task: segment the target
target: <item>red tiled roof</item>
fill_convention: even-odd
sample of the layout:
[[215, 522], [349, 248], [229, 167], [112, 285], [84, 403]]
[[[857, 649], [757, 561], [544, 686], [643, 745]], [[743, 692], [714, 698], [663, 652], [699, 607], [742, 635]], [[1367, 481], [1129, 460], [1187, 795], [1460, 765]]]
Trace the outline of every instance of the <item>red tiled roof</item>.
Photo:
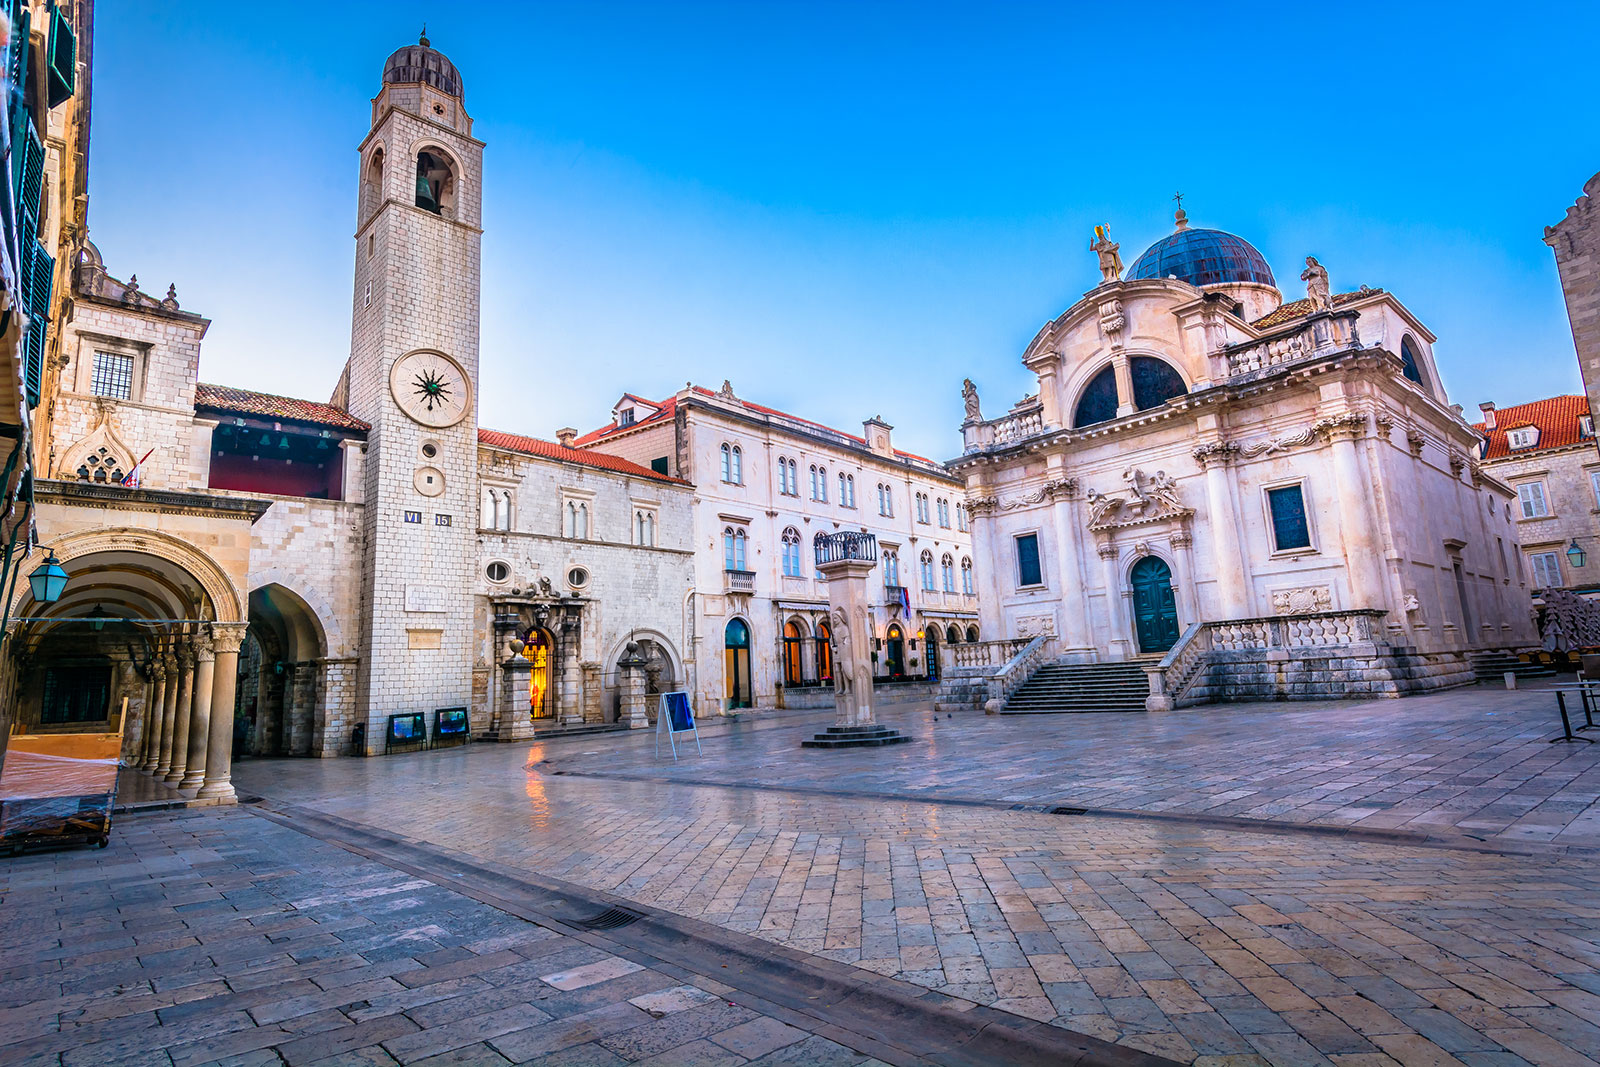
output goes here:
[[371, 428], [367, 424], [334, 405], [199, 382], [196, 388], [195, 407], [218, 411], [274, 419], [283, 419], [364, 432]]
[[[1483, 459], [1504, 458], [1511, 455], [1526, 455], [1573, 445], [1594, 438], [1581, 435], [1579, 419], [1590, 413], [1587, 397], [1582, 395], [1563, 395], [1495, 410], [1496, 428], [1488, 431], [1482, 421], [1472, 427], [1487, 438], [1487, 446]], [[1531, 425], [1539, 429], [1537, 446], [1511, 452], [1507, 437], [1508, 431]]]
[[622, 458], [603, 453], [572, 447], [540, 439], [488, 429], [478, 429], [479, 444], [563, 462], [572, 463], [668, 483], [688, 485], [684, 480], [661, 474], [651, 469]]
[[[576, 442], [581, 447], [603, 439], [623, 430], [631, 430], [671, 417], [675, 412], [676, 396], [660, 402], [644, 400], [647, 404], [657, 405], [662, 409], [655, 414], [626, 427], [620, 427], [614, 422], [579, 437]], [[865, 438], [829, 427], [823, 424], [776, 409], [738, 398], [735, 402], [749, 410], [790, 420], [833, 434], [844, 436], [862, 448], [868, 447]], [[937, 462], [915, 454], [896, 449], [894, 455], [930, 464]], [[699, 396], [716, 397], [721, 395], [704, 387], [694, 386], [691, 391]], [[636, 399], [643, 399], [631, 394], [625, 394]]]
[[[1313, 311], [1310, 299], [1300, 299], [1285, 304], [1250, 324], [1258, 330], [1265, 330], [1308, 315]], [[1382, 293], [1383, 289], [1367, 289], [1332, 295], [1332, 304], [1336, 308], [1347, 303]]]

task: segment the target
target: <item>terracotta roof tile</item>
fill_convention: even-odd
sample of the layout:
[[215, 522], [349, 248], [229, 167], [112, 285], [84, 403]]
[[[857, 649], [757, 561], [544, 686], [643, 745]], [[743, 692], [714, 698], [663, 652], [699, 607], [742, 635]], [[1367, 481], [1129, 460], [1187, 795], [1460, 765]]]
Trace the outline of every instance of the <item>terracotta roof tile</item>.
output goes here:
[[540, 457], [673, 484], [688, 485], [686, 481], [656, 472], [652, 469], [622, 458], [585, 449], [569, 447], [556, 442], [488, 429], [479, 429], [478, 434], [479, 444]]
[[578, 437], [575, 442], [580, 448], [612, 435], [619, 430], [631, 430], [663, 421], [672, 417], [675, 412], [676, 398], [671, 397], [664, 401], [653, 401], [630, 393], [626, 396], [658, 408], [656, 412], [625, 427], [621, 427], [614, 421], [605, 426]]
[[[1587, 397], [1580, 395], [1563, 395], [1495, 410], [1496, 428], [1488, 431], [1482, 421], [1472, 427], [1485, 437], [1488, 443], [1482, 458], [1495, 459], [1516, 455], [1527, 455], [1569, 446], [1595, 438], [1581, 434], [1580, 418], [1590, 414]], [[1539, 429], [1536, 447], [1511, 451], [1507, 437], [1509, 430], [1532, 425]]]
[[[1312, 310], [1310, 299], [1300, 299], [1285, 304], [1250, 324], [1257, 330], [1266, 330], [1310, 314]], [[1332, 295], [1332, 303], [1336, 308], [1347, 303], [1382, 293], [1383, 289], [1367, 289]]]
[[216, 411], [275, 419], [283, 419], [363, 432], [370, 428], [368, 424], [333, 405], [199, 382], [196, 387], [195, 407]]

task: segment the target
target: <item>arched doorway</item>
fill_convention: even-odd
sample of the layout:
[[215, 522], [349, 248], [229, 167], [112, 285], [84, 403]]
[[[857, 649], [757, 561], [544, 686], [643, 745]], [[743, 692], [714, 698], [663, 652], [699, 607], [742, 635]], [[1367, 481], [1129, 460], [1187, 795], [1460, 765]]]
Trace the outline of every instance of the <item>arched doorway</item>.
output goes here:
[[783, 625], [783, 658], [784, 684], [786, 688], [800, 687], [805, 684], [803, 666], [803, 640], [800, 628], [796, 621], [790, 620]]
[[931, 681], [936, 681], [939, 676], [938, 653], [938, 626], [930, 625], [925, 630], [926, 677]]
[[1165, 652], [1175, 644], [1179, 636], [1175, 597], [1171, 582], [1171, 570], [1164, 561], [1154, 556], [1146, 556], [1138, 561], [1130, 572], [1130, 577], [1136, 633], [1140, 651], [1147, 654]]
[[831, 633], [828, 623], [820, 620], [816, 625], [815, 638], [819, 684], [832, 684], [832, 675]]
[[903, 632], [898, 624], [891, 624], [888, 628], [886, 636], [885, 661], [887, 676], [892, 679], [902, 679], [905, 675], [905, 653]]
[[750, 668], [750, 634], [748, 626], [742, 619], [735, 618], [730, 620], [725, 629], [725, 698], [728, 709], [750, 707], [752, 703], [752, 688]]
[[550, 633], [542, 628], [536, 626], [531, 628], [523, 639], [522, 655], [531, 665], [529, 676], [528, 702], [530, 718], [536, 719], [553, 719], [555, 715], [555, 702], [553, 698], [552, 667], [554, 643]]
[[259, 756], [302, 756], [320, 754], [328, 744], [337, 746], [347, 739], [326, 738], [324, 678], [320, 660], [327, 655], [325, 634], [315, 612], [298, 593], [280, 584], [271, 583], [252, 590], [249, 597], [249, 630], [241, 655], [235, 719], [235, 750]]

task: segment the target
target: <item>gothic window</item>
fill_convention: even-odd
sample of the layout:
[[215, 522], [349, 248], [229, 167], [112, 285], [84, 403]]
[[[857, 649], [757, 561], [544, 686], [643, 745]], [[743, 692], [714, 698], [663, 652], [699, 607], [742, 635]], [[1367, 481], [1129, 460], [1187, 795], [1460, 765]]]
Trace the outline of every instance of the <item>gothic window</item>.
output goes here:
[[1030, 533], [1014, 537], [1017, 566], [1018, 583], [1019, 587], [1043, 585], [1041, 565], [1037, 534]]
[[962, 592], [969, 596], [975, 595], [973, 565], [970, 558], [964, 557], [961, 561], [961, 570]]
[[893, 517], [893, 509], [892, 488], [886, 484], [880, 482], [877, 487], [879, 511], [880, 515], [886, 517]]
[[958, 530], [964, 532], [968, 530], [968, 519], [966, 509], [964, 503], [957, 503], [956, 508], [957, 526]]
[[882, 559], [884, 575], [885, 586], [899, 586], [898, 557], [894, 550], [885, 550], [882, 554]]
[[814, 466], [810, 468], [811, 482], [811, 500], [819, 502], [827, 503], [827, 472], [825, 466]]
[[778, 462], [779, 472], [779, 490], [781, 495], [798, 496], [798, 486], [796, 465], [794, 460], [779, 457]]
[[455, 177], [449, 160], [441, 152], [425, 150], [418, 153], [416, 175], [415, 206], [446, 218], [455, 218]]
[[920, 492], [915, 495], [915, 510], [917, 522], [923, 524], [930, 524], [928, 495]]
[[1140, 411], [1160, 406], [1173, 398], [1187, 394], [1187, 388], [1178, 372], [1169, 364], [1162, 360], [1143, 356], [1135, 356], [1129, 361], [1135, 408]]
[[589, 506], [587, 502], [569, 500], [566, 505], [567, 509], [566, 536], [573, 539], [586, 540], [590, 537], [590, 517]]
[[121, 460], [107, 448], [102, 446], [91, 453], [85, 458], [76, 471], [78, 480], [100, 484], [121, 484], [127, 477]]
[[[368, 163], [364, 180], [362, 221], [371, 216], [383, 202], [384, 150], [380, 147], [375, 149]], [[372, 246], [369, 242], [368, 254], [370, 257]]]
[[1117, 390], [1114, 368], [1107, 366], [1092, 378], [1081, 395], [1076, 408], [1073, 423], [1076, 429], [1115, 419], [1118, 406]]
[[1420, 361], [1410, 336], [1408, 335], [1402, 338], [1401, 349], [1402, 371], [1404, 377], [1421, 386], [1425, 386], [1420, 367]]
[[936, 588], [935, 583], [933, 554], [928, 550], [924, 550], [919, 558], [920, 566], [921, 588], [926, 592], [934, 592]]
[[839, 501], [841, 506], [852, 508], [856, 506], [855, 502], [854, 481], [853, 475], [839, 473]]
[[1302, 484], [1266, 489], [1268, 509], [1273, 531], [1274, 551], [1308, 550], [1312, 545], [1305, 504]]
[[93, 395], [121, 399], [131, 399], [134, 358], [130, 355], [102, 352], [95, 352], [94, 357], [91, 391]]
[[955, 592], [954, 561], [952, 555], [944, 554], [941, 560], [941, 582], [943, 592], [952, 594]]
[[746, 571], [746, 551], [747, 535], [743, 528], [730, 527], [725, 528], [723, 537], [724, 547], [725, 571]]
[[1549, 516], [1546, 496], [1542, 480], [1521, 484], [1516, 487], [1523, 518], [1540, 518]]
[[635, 511], [635, 523], [636, 543], [641, 546], [653, 548], [656, 544], [656, 515], [653, 511], [642, 509]]
[[742, 484], [742, 451], [739, 446], [725, 443], [720, 447], [721, 463], [721, 480], [728, 484]]
[[801, 536], [795, 528], [789, 527], [784, 530], [781, 537], [782, 545], [782, 572], [784, 576], [797, 578], [802, 577], [801, 552]]
[[950, 518], [950, 503], [948, 499], [940, 497], [937, 501], [937, 512], [939, 525], [944, 528], [948, 529], [951, 525]]

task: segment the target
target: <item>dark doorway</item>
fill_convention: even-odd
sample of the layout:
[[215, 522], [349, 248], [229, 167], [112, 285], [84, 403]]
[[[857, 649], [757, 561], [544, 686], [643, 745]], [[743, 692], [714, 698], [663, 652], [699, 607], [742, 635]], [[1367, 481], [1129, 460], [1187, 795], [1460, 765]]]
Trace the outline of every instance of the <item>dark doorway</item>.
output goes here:
[[728, 623], [725, 629], [725, 697], [728, 709], [752, 707], [752, 688], [750, 670], [750, 635], [748, 626], [743, 620], [735, 618]]
[[1171, 570], [1165, 562], [1155, 556], [1148, 556], [1136, 562], [1130, 574], [1136, 630], [1140, 653], [1166, 652], [1177, 641], [1179, 634], [1174, 592], [1171, 583]]
[[888, 677], [892, 679], [900, 679], [905, 677], [905, 670], [904, 641], [903, 632], [898, 624], [893, 624], [888, 628], [886, 643], [886, 666]]

